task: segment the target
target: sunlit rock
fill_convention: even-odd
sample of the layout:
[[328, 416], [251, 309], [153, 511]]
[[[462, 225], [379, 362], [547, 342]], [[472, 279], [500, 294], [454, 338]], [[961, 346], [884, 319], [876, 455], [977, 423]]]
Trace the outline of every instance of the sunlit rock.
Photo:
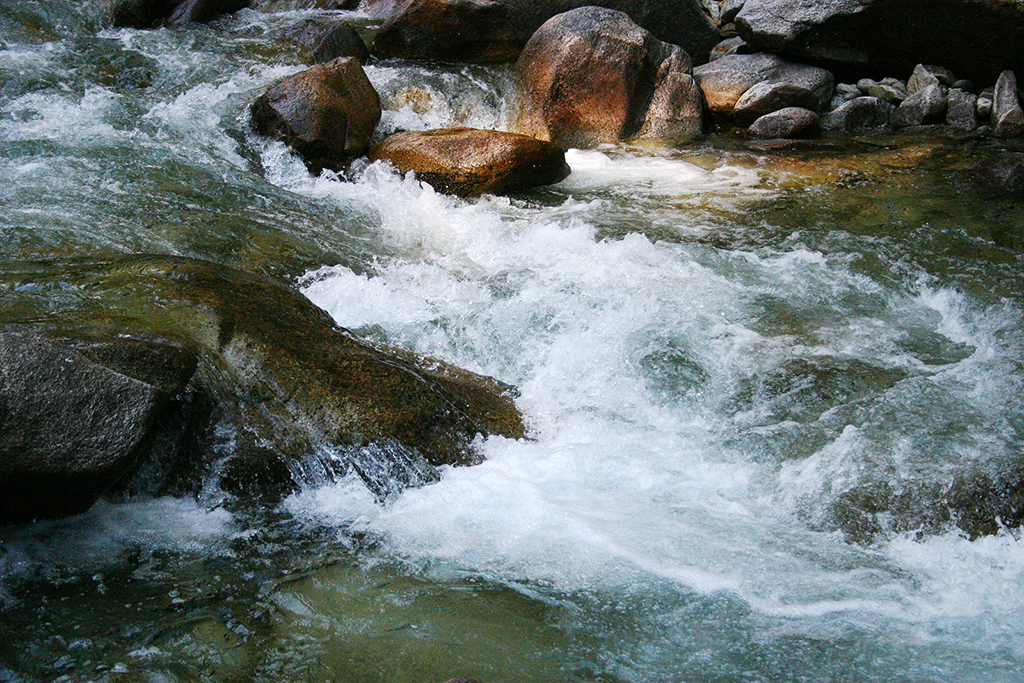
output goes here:
[[710, 50], [719, 40], [717, 29], [700, 7], [699, 0], [410, 0], [395, 6], [375, 37], [374, 52], [382, 58], [429, 59], [446, 61], [491, 62], [514, 61], [535, 31], [552, 16], [584, 6], [593, 5], [625, 12], [638, 24], [662, 40], [681, 46], [699, 61], [705, 61]]
[[702, 131], [701, 96], [692, 78], [690, 57], [682, 48], [661, 41], [635, 23], [624, 13], [596, 7], [585, 7], [553, 17], [536, 32], [524, 49], [517, 63], [521, 92], [521, 109], [516, 128], [519, 132], [552, 142], [563, 148], [583, 148], [640, 137], [692, 137]]
[[115, 27], [143, 28], [155, 28], [159, 26], [172, 26], [185, 24], [191, 22], [208, 22], [223, 15], [236, 12], [249, 6], [251, 0], [119, 0], [113, 8], [112, 20]]
[[[73, 343], [97, 362], [75, 361], [85, 369], [55, 388], [55, 396], [67, 385], [67, 414], [83, 410], [88, 396], [110, 390], [111, 398], [96, 411], [99, 418], [82, 427], [80, 440], [106, 453], [108, 442], [117, 446], [119, 468], [146, 439], [146, 426], [161, 421], [157, 452], [145, 450], [140, 471], [125, 485], [130, 492], [194, 495], [214, 487], [244, 501], [274, 500], [295, 489], [300, 481], [321, 481], [356, 472], [377, 496], [437, 479], [437, 466], [474, 464], [482, 459], [472, 444], [477, 435], [524, 436], [524, 426], [505, 385], [434, 360], [372, 345], [333, 324], [329, 316], [295, 291], [270, 279], [202, 261], [169, 257], [128, 257], [117, 261], [43, 269], [31, 277], [21, 273], [19, 281], [60, 279], [63, 289], [60, 309], [44, 332], [58, 336], [70, 320]], [[96, 339], [141, 339], [160, 338], [195, 354], [194, 374], [174, 394], [174, 410], [157, 411], [156, 399], [170, 396], [168, 372], [155, 370], [171, 361], [129, 362], [141, 354], [105, 349]], [[18, 348], [8, 353], [20, 379], [30, 358]], [[38, 431], [63, 415], [41, 404], [28, 415], [54, 415]], [[133, 423], [121, 416], [129, 409], [139, 425], [123, 437], [118, 436]], [[59, 352], [45, 347], [49, 365], [59, 367]], [[82, 329], [103, 331], [83, 340]]]
[[325, 168], [340, 170], [353, 159], [364, 155], [381, 115], [380, 100], [358, 60], [345, 56], [324, 64], [319, 64], [276, 83], [254, 102], [251, 109], [253, 123], [259, 134], [281, 140], [301, 154], [311, 173], [318, 173]]
[[384, 159], [396, 166], [400, 172], [414, 171], [417, 177], [442, 192], [466, 196], [475, 196], [485, 193], [509, 193], [558, 182], [568, 176], [570, 171], [563, 151], [550, 142], [512, 133], [464, 128], [451, 128], [438, 130], [401, 132], [390, 136], [369, 150], [370, 160]]

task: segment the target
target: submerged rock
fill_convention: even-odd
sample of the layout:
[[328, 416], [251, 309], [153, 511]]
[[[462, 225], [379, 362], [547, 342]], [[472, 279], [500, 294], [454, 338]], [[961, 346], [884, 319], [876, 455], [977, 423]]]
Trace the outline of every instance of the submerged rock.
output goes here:
[[702, 10], [698, 0], [406, 0], [388, 16], [374, 40], [373, 50], [380, 58], [424, 59], [448, 61], [489, 62], [514, 61], [535, 31], [551, 17], [581, 7], [591, 5], [625, 12], [638, 24], [662, 40], [681, 46], [697, 60], [705, 61], [711, 48], [719, 41], [718, 31]]
[[323, 168], [339, 171], [350, 161], [365, 154], [371, 137], [381, 117], [380, 100], [358, 60], [350, 57], [343, 57], [324, 64], [319, 64], [276, 83], [254, 102], [251, 108], [253, 124], [259, 134], [281, 140], [301, 154], [311, 173], [318, 174]]
[[[317, 481], [355, 471], [378, 496], [437, 478], [437, 466], [474, 464], [481, 459], [472, 444], [477, 435], [524, 436], [523, 422], [504, 385], [434, 360], [370, 344], [334, 325], [329, 316], [298, 293], [267, 278], [202, 261], [170, 257], [135, 257], [97, 264], [68, 265], [34, 276], [41, 283], [50, 277], [62, 279], [64, 312], [47, 324], [46, 334], [76, 337], [75, 345], [95, 360], [75, 360], [82, 369], [54, 390], [84, 397], [59, 410], [83, 412], [90, 395], [110, 393], [109, 405], [97, 403], [97, 418], [82, 427], [79, 439], [117, 461], [89, 491], [93, 499], [136, 457], [148, 482], [134, 477], [128, 490], [192, 496], [213, 485], [240, 500], [274, 500], [296, 488], [298, 478]], [[145, 361], [145, 353], [105, 350], [102, 339], [162, 338], [195, 356], [194, 374], [182, 370], [180, 360]], [[33, 462], [59, 461], [59, 448], [39, 445]], [[25, 372], [23, 344], [10, 353], [16, 374]], [[28, 415], [64, 415], [38, 405]], [[44, 353], [57, 365], [61, 353], [41, 344]], [[19, 396], [33, 389], [25, 379], [14, 386]], [[51, 485], [47, 478], [35, 479], [34, 493]], [[146, 447], [149, 425], [158, 428], [151, 447]], [[7, 393], [5, 403], [21, 401]], [[81, 329], [103, 331], [86, 336]], [[4, 449], [20, 448], [20, 440]]]
[[119, 0], [113, 8], [112, 20], [115, 27], [138, 28], [144, 29], [180, 25], [192, 22], [208, 22], [223, 15], [236, 12], [249, 6], [251, 0]]
[[537, 30], [524, 49], [517, 63], [521, 92], [521, 110], [516, 126], [519, 132], [552, 142], [563, 148], [574, 147], [583, 148], [640, 137], [692, 137], [702, 131], [701, 96], [691, 75], [691, 59], [682, 48], [661, 41], [635, 23], [624, 13], [596, 7], [585, 7], [555, 16]]
[[450, 128], [437, 130], [401, 132], [390, 136], [369, 150], [370, 160], [384, 159], [395, 165], [401, 173], [414, 171], [417, 177], [443, 192], [465, 196], [475, 196], [485, 193], [509, 193], [558, 182], [570, 174], [564, 153], [552, 143], [512, 133], [465, 128]]

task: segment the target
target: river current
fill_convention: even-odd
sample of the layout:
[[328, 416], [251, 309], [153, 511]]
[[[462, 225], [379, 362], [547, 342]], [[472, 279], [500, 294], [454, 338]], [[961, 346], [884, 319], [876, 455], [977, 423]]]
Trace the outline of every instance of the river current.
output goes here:
[[[937, 138], [874, 138], [780, 150], [718, 135], [675, 148], [621, 145], [567, 153], [572, 174], [559, 184], [513, 198], [453, 199], [379, 164], [355, 163], [343, 173], [313, 177], [289, 150], [253, 135], [247, 105], [276, 79], [304, 68], [286, 32], [317, 12], [268, 1], [207, 26], [145, 31], [110, 29], [107, 2], [7, 0], [0, 5], [0, 270], [35, 260], [156, 252], [202, 258], [291, 281], [342, 325], [372, 339], [445, 360], [517, 386], [529, 439], [479, 439], [483, 465], [445, 470], [440, 481], [379, 502], [354, 478], [308, 486], [274, 509], [243, 516], [200, 501], [168, 498], [104, 501], [76, 518], [0, 528], [0, 681], [442, 681], [455, 676], [498, 682], [1021, 681], [1024, 659], [1024, 546], [1012, 525], [975, 539], [937, 517], [934, 493], [957, 478], [1018, 463], [1024, 441], [1024, 212], [1020, 201], [979, 193], [970, 169], [994, 142]], [[456, 125], [507, 129], [515, 99], [510, 68], [386, 63], [366, 67], [386, 109], [378, 133]], [[346, 14], [369, 33], [373, 19]]]

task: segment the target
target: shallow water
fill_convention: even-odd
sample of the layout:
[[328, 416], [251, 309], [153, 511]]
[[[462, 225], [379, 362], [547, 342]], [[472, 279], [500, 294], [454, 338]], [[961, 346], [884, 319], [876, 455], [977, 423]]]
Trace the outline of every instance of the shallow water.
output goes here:
[[[357, 479], [306, 488], [272, 511], [234, 514], [187, 500], [104, 501], [81, 517], [0, 529], [0, 681], [430, 681], [465, 675], [485, 681], [1017, 681], [1024, 661], [1024, 554], [1019, 528], [972, 540], [945, 522], [937, 493], [959, 479], [1019, 462], [1024, 428], [1022, 202], [979, 193], [972, 169], [992, 142], [881, 138], [780, 150], [713, 136], [680, 148], [623, 145], [568, 153], [573, 175], [557, 185], [512, 198], [455, 199], [365, 161], [316, 179], [282, 146], [256, 138], [248, 128], [247, 104], [275, 79], [303, 68], [284, 32], [312, 12], [268, 3], [207, 26], [147, 32], [107, 28], [104, 2], [15, 2], [0, 6], [0, 271], [16, 272], [26, 261], [143, 252], [199, 257], [290, 280], [341, 324], [369, 337], [446, 360], [518, 386], [529, 440], [480, 439], [483, 465], [444, 471], [441, 482], [405, 492], [382, 507]], [[366, 69], [387, 107], [379, 132], [454, 124], [504, 128], [513, 105], [508, 69], [388, 63]], [[0, 319], [24, 319], [26, 311], [7, 309]], [[367, 32], [373, 20], [349, 14]]]

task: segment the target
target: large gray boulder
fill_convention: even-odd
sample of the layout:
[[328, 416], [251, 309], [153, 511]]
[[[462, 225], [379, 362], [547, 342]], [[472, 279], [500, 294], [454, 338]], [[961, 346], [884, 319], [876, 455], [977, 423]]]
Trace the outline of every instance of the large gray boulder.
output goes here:
[[516, 66], [520, 83], [520, 113], [515, 125], [517, 132], [552, 142], [563, 148], [583, 148], [640, 137], [672, 138], [691, 137], [702, 131], [701, 95], [692, 77], [690, 56], [680, 47], [660, 41], [621, 12], [597, 7], [585, 7], [554, 16], [537, 30], [522, 52]]
[[[106, 356], [111, 363], [100, 365], [67, 345], [56, 343], [34, 332], [0, 331], [0, 523], [66, 515], [86, 510], [145, 454], [156, 421], [168, 397], [182, 389], [196, 367], [193, 359], [186, 358], [169, 372], [161, 373], [154, 368], [168, 367], [163, 363], [152, 364], [159, 354], [151, 352], [143, 362], [136, 351], [114, 342], [93, 350], [101, 357]], [[146, 376], [142, 379], [118, 371], [108, 365], [133, 365]]]
[[550, 142], [513, 133], [465, 128], [450, 128], [427, 131], [410, 131], [393, 134], [369, 150], [370, 161], [381, 159], [389, 161], [402, 173], [414, 171], [419, 179], [427, 182], [442, 192], [471, 197], [486, 193], [505, 194], [558, 182], [570, 174], [563, 151]]
[[[738, 113], [747, 123], [771, 111], [791, 106], [795, 106], [819, 111], [828, 103], [832, 95], [834, 80], [831, 73], [824, 69], [790, 62], [776, 55], [767, 53], [729, 55], [695, 68], [694, 75], [706, 99], [709, 110], [717, 116], [732, 117]], [[756, 85], [757, 89], [737, 110], [737, 104]]]
[[710, 50], [720, 39], [716, 28], [701, 8], [699, 0], [409, 0], [397, 6], [384, 22], [374, 40], [373, 48], [378, 57], [487, 63], [514, 61], [535, 31], [552, 16], [584, 6], [593, 5], [625, 12], [638, 24], [661, 40], [681, 46], [699, 62], [706, 61]]
[[901, 76], [909, 75], [917, 63], [939, 64], [950, 69], [960, 77], [991, 83], [1003, 69], [1024, 69], [1024, 52], [1018, 49], [1024, 39], [1024, 5], [1016, 0], [823, 0], [815, 2], [804, 0], [747, 0], [735, 20], [740, 35], [756, 48], [780, 53], [800, 61], [812, 61], [836, 70], [847, 68], [862, 72], [866, 69]]
[[301, 154], [311, 173], [317, 174], [325, 168], [337, 171], [345, 167], [351, 160], [364, 155], [381, 116], [379, 97], [358, 60], [351, 57], [344, 57], [322, 64], [318, 64], [273, 85], [252, 104], [251, 111], [253, 124], [259, 134], [281, 140]]

